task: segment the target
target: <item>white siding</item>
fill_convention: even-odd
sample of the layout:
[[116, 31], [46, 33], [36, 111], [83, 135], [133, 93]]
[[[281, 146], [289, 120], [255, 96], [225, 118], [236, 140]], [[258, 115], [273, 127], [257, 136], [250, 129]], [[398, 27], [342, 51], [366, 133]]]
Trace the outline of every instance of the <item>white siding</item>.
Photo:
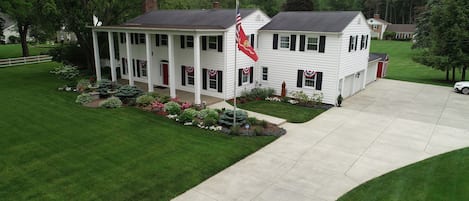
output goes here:
[[[234, 84], [237, 88], [237, 96], [241, 95], [241, 92], [245, 90], [249, 90], [255, 87], [257, 82], [259, 81], [258, 77], [259, 67], [254, 61], [243, 53], [238, 50], [237, 57], [237, 69], [248, 67], [254, 67], [254, 82], [251, 84], [249, 83], [242, 86], [238, 86], [237, 74], [238, 72], [237, 70], [235, 76], [234, 62], [235, 58], [235, 48], [237, 49], [235, 42], [235, 26], [233, 26], [228, 29], [227, 33], [225, 51], [226, 49], [226, 70], [226, 81], [224, 85], [225, 89], [225, 98], [229, 99], [234, 97]], [[261, 11], [257, 10], [248, 16], [242, 16], [242, 26], [248, 38], [250, 34], [255, 34], [255, 49], [260, 59], [260, 50], [257, 44], [260, 44], [258, 40], [262, 37], [258, 37], [258, 30], [270, 21], [270, 18]]]
[[366, 84], [370, 84], [371, 82], [376, 81], [377, 77], [377, 71], [378, 61], [371, 61], [373, 62], [369, 62], [367, 72], [366, 80]]
[[[361, 36], [371, 35], [369, 26], [365, 22], [364, 15], [360, 14], [355, 17], [355, 19], [344, 29], [342, 37], [342, 46], [340, 50], [341, 51], [339, 59], [340, 59], [339, 78], [340, 79], [351, 75], [355, 75], [359, 72], [363, 70], [364, 74], [360, 76], [354, 76], [353, 84], [358, 82], [363, 83], [363, 88], [365, 83], [359, 81], [360, 77], [365, 76], [367, 71], [368, 61], [371, 36], [368, 37], [368, 47], [365, 49], [360, 49], [361, 44]], [[357, 48], [352, 50], [349, 53], [349, 48], [350, 36], [358, 36]], [[352, 94], [357, 91], [355, 89]], [[344, 88], [348, 88], [345, 85]]]

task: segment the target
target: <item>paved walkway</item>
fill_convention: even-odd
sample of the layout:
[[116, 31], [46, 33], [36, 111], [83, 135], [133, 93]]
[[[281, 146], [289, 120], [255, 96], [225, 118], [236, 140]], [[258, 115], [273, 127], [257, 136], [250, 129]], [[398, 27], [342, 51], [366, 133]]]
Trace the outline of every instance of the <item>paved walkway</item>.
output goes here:
[[366, 90], [344, 101], [343, 108], [333, 108], [309, 122], [302, 124], [283, 124], [289, 133], [272, 143], [228, 168], [174, 199], [178, 201], [185, 200], [223, 201], [228, 200], [267, 200], [271, 201], [282, 200], [334, 200], [363, 182], [390, 171], [429, 157], [469, 145], [469, 96], [454, 93], [451, 88], [388, 80], [381, 80], [372, 84]]

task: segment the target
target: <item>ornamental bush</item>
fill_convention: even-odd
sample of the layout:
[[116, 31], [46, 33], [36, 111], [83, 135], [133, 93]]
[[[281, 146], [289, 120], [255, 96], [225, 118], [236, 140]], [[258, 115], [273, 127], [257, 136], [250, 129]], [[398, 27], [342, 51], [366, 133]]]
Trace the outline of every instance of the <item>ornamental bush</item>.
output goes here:
[[165, 103], [164, 107], [165, 111], [169, 113], [171, 115], [177, 115], [181, 113], [181, 107], [178, 103], [171, 101], [167, 103]]
[[[220, 117], [219, 123], [228, 126], [233, 126], [234, 115], [234, 111], [232, 110], [225, 110], [223, 114]], [[236, 110], [236, 124], [239, 125], [246, 124], [247, 114], [245, 111], [240, 110]]]
[[149, 95], [142, 95], [138, 97], [137, 96], [136, 102], [138, 106], [143, 106], [143, 107], [147, 106], [151, 104], [155, 101], [155, 98], [153, 96]]
[[190, 108], [185, 110], [184, 110], [178, 118], [180, 122], [184, 123], [188, 122], [192, 122], [195, 118], [196, 117], [198, 112], [194, 109]]
[[107, 108], [118, 108], [122, 106], [122, 102], [119, 98], [115, 97], [111, 97], [103, 101], [99, 104], [100, 107]]
[[218, 117], [211, 116], [207, 116], [204, 120], [203, 118], [203, 125], [206, 126], [213, 126], [217, 124], [218, 122]]
[[143, 94], [143, 92], [142, 90], [135, 86], [126, 85], [122, 85], [124, 86], [119, 87], [118, 91], [116, 94], [116, 96], [123, 98], [135, 98]]
[[77, 91], [81, 93], [87, 90], [89, 85], [90, 85], [90, 81], [87, 79], [80, 79], [77, 83], [76, 87]]
[[73, 80], [79, 75], [79, 71], [77, 68], [77, 67], [69, 65], [62, 65], [64, 66], [60, 66], [49, 72], [56, 75], [59, 79], [66, 80]]
[[92, 102], [92, 97], [89, 95], [91, 94], [85, 93], [78, 95], [75, 102], [84, 105], [82, 104], [86, 104]]
[[203, 119], [208, 118], [206, 117], [216, 118], [218, 121], [219, 114], [216, 110], [207, 108], [208, 109], [204, 109], [200, 111], [199, 110], [198, 117], [198, 118]]
[[311, 101], [310, 97], [302, 91], [295, 91], [291, 93], [294, 98], [301, 103], [305, 104]]

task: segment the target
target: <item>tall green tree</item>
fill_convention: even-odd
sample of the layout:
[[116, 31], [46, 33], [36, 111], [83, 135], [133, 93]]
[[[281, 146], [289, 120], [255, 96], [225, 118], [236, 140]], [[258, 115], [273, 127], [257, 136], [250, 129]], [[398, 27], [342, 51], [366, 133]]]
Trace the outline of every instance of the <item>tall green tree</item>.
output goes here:
[[27, 44], [27, 37], [28, 33], [33, 25], [39, 26], [54, 22], [55, 16], [57, 12], [55, 4], [55, 0], [0, 0], [0, 10], [10, 16], [14, 20], [16, 21], [18, 30], [20, 37], [22, 49], [22, 56], [29, 56], [29, 50]]
[[310, 11], [314, 10], [314, 4], [312, 0], [288, 0], [283, 4], [282, 9], [285, 11]]

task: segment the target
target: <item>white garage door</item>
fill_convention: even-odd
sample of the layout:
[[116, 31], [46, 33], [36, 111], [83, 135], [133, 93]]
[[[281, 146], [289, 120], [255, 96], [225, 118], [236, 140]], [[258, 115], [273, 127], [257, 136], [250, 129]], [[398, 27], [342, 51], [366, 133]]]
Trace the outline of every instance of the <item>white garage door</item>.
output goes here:
[[352, 94], [354, 94], [363, 89], [364, 89], [365, 73], [364, 69], [363, 71], [361, 71], [355, 74], [357, 76], [355, 76], [353, 92]]
[[345, 98], [351, 96], [353, 93], [353, 85], [354, 75], [352, 75], [354, 74], [350, 75], [346, 77], [345, 76], [343, 88], [343, 92], [342, 96]]
[[366, 80], [366, 84], [368, 84], [376, 80], [377, 70], [377, 66], [378, 62], [372, 62], [371, 64], [370, 62], [367, 70]]

